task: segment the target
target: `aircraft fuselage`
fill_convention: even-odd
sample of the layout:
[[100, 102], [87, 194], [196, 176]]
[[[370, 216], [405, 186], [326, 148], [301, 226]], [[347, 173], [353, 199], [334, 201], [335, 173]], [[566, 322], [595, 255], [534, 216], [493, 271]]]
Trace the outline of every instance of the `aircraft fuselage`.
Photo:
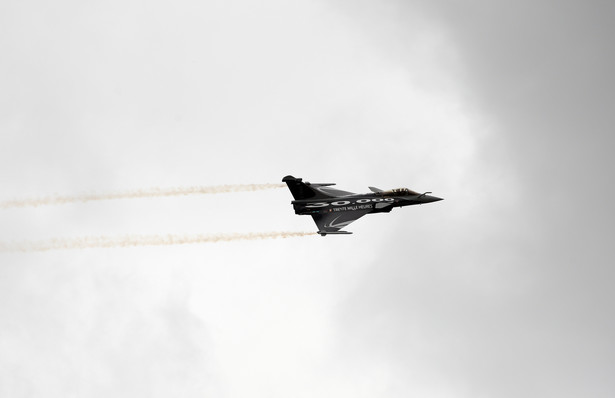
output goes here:
[[320, 199], [316, 200], [312, 199], [295, 200], [290, 203], [292, 203], [296, 214], [304, 215], [311, 214], [320, 214], [359, 211], [363, 212], [368, 211], [368, 214], [377, 213], [390, 212], [393, 208], [433, 202], [441, 199], [427, 195], [395, 196], [384, 196], [377, 193], [368, 193], [366, 194], [355, 195], [325, 199]]

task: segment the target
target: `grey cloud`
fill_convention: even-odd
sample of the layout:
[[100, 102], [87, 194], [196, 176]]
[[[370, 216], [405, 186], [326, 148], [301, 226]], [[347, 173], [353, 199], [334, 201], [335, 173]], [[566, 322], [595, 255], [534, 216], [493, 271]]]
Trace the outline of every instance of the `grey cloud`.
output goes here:
[[[69, 3], [31, 9], [14, 3], [0, 18], [10, 35], [2, 35], [3, 69], [1, 171], [4, 198], [186, 185], [275, 182], [289, 172], [312, 181], [331, 181], [352, 190], [408, 184], [410, 188], [431, 190], [446, 201], [359, 221], [351, 239], [307, 238], [301, 241], [114, 251], [77, 251], [31, 255], [2, 254], [0, 299], [1, 391], [6, 395], [157, 395], [227, 395], [242, 391], [297, 396], [298, 382], [304, 395], [393, 396], [613, 396], [612, 261], [612, 162], [610, 158], [613, 94], [612, 5], [596, 2], [383, 2], [271, 3], [266, 7], [187, 2], [169, 7], [164, 3], [119, 2], [77, 7]], [[286, 225], [302, 229], [312, 221], [293, 218], [287, 192], [256, 197], [259, 211], [245, 205], [245, 196], [89, 205], [2, 213], [3, 238], [90, 234], [193, 232]]]
[[[613, 162], [610, 156], [614, 81], [611, 75], [615, 54], [610, 42], [615, 32], [611, 23], [615, 8], [606, 2], [437, 2], [421, 3], [418, 8], [440, 24], [456, 48], [466, 103], [491, 129], [482, 139], [464, 186], [474, 192], [472, 204], [456, 192], [440, 205], [439, 213], [430, 220], [408, 217], [408, 225], [396, 229], [400, 237], [381, 247], [383, 255], [344, 305], [343, 337], [348, 347], [397, 363], [398, 378], [409, 377], [397, 393], [404, 396], [403, 388], [446, 392], [446, 396], [576, 396], [584, 394], [605, 397], [612, 395], [615, 385], [607, 375], [615, 369], [612, 338], [615, 325], [610, 314], [612, 307], [613, 215], [609, 201], [613, 191]], [[365, 28], [365, 35], [380, 35], [366, 21], [375, 19], [365, 8], [356, 23]], [[402, 29], [404, 17], [395, 17], [402, 38], [387, 36], [398, 44], [414, 31]], [[411, 21], [417, 4], [396, 3]], [[407, 233], [418, 228], [431, 237]], [[385, 50], [397, 51], [398, 45], [385, 46]]]

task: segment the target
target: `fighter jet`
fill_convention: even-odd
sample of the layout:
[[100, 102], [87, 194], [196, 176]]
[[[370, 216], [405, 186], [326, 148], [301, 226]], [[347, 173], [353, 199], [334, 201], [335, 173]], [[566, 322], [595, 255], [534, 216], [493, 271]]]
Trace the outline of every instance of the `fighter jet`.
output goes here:
[[330, 234], [352, 234], [352, 232], [340, 231], [351, 223], [367, 214], [391, 212], [392, 208], [435, 202], [443, 199], [431, 195], [431, 192], [418, 193], [407, 188], [401, 188], [386, 190], [370, 187], [371, 193], [360, 194], [344, 191], [329, 187], [336, 183], [313, 183], [305, 182], [301, 179], [288, 175], [281, 180], [286, 183], [295, 200], [291, 202], [297, 215], [311, 215], [319, 229], [317, 233], [323, 236]]

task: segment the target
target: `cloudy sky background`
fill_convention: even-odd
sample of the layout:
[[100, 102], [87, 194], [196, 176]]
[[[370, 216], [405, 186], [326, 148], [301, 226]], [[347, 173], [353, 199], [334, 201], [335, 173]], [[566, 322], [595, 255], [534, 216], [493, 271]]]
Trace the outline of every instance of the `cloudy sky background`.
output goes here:
[[[615, 392], [615, 322], [613, 316], [613, 170], [611, 129], [615, 121], [613, 24], [615, 5], [597, 1], [482, 1], [176, 2], [112, 1], [95, 4], [79, 2], [5, 2], [0, 13], [0, 200], [88, 192], [110, 192], [155, 187], [277, 182], [288, 173], [315, 182], [337, 182], [340, 188], [363, 193], [369, 185], [385, 188], [404, 186], [444, 197], [445, 201], [365, 218], [348, 228], [355, 235], [176, 246], [0, 254], [0, 396], [178, 396], [519, 397], [612, 397]], [[92, 235], [290, 231], [316, 230], [310, 218], [293, 215], [290, 192], [283, 189], [250, 193], [118, 201], [0, 210], [1, 242]]]

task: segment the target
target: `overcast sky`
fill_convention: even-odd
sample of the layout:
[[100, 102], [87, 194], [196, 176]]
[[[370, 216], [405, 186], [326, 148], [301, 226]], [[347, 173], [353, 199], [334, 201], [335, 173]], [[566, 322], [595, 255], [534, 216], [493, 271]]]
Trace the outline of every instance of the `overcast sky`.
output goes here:
[[[615, 46], [615, 5], [605, 1], [298, 1], [159, 1], [53, 2], [8, 0], [0, 8], [0, 200], [160, 187], [278, 182], [289, 173], [313, 182], [337, 182], [340, 189], [363, 193], [370, 186], [431, 191], [445, 201], [366, 217], [348, 227], [354, 235], [153, 247], [52, 251], [40, 253], [0, 253], [0, 396], [91, 397], [309, 397], [322, 396], [365, 397], [611, 397], [615, 395], [614, 242], [612, 127], [615, 123]], [[287, 189], [243, 193], [108, 201], [0, 210], [0, 242], [97, 235], [166, 234], [317, 230], [311, 219], [294, 215]]]

